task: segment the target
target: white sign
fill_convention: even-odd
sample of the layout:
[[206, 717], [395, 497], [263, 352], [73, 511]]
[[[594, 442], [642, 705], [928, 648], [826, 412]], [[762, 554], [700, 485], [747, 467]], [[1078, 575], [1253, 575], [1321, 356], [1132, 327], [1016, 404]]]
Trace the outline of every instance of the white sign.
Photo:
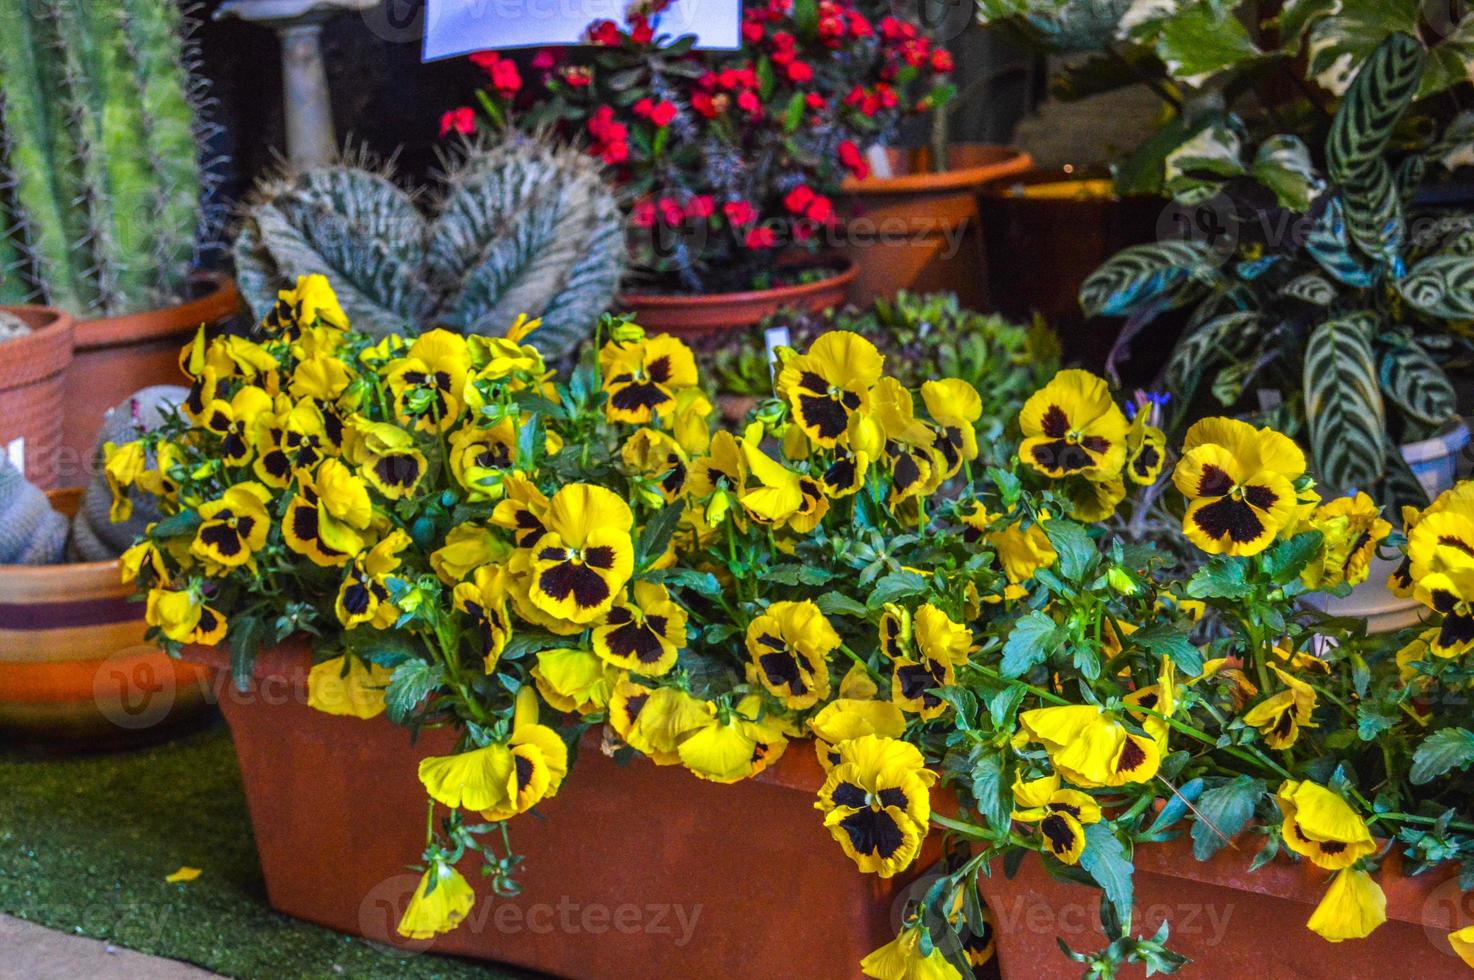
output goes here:
[[[585, 44], [589, 24], [606, 19], [624, 24], [630, 0], [425, 0], [425, 33], [422, 60], [429, 61], [463, 55], [478, 51], [543, 46]], [[657, 40], [667, 44], [687, 35], [696, 35], [698, 49], [734, 50], [740, 47], [740, 0], [676, 0], [651, 20]]]

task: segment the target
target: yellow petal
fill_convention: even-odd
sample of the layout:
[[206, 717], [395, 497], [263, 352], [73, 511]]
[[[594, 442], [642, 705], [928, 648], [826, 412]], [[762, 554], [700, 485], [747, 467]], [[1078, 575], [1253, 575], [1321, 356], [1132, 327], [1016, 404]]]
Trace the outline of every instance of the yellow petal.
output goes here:
[[202, 869], [182, 865], [179, 869], [165, 877], [165, 881], [169, 883], [181, 883], [195, 881], [202, 873]]
[[1386, 921], [1386, 898], [1381, 888], [1366, 871], [1345, 868], [1336, 875], [1322, 900], [1306, 923], [1308, 928], [1330, 942], [1364, 938]]

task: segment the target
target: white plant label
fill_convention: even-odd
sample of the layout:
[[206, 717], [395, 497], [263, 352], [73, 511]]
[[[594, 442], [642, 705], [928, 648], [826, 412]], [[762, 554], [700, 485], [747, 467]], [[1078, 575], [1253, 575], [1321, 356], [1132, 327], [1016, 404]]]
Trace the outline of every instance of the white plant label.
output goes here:
[[[478, 51], [526, 47], [584, 45], [589, 24], [604, 19], [624, 23], [629, 0], [425, 0], [425, 33], [422, 57], [423, 62], [469, 54]], [[697, 38], [695, 48], [735, 51], [740, 45], [740, 0], [677, 0], [651, 20], [657, 39], [668, 43], [691, 34]]]

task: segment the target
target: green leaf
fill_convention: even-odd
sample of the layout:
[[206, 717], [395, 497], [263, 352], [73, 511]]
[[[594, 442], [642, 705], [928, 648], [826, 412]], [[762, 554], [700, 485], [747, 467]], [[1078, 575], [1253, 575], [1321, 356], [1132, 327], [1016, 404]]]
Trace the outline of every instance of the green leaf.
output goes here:
[[1187, 633], [1169, 623], [1151, 623], [1130, 635], [1130, 642], [1160, 657], [1170, 658], [1180, 671], [1190, 675], [1196, 675], [1202, 672], [1202, 653]]
[[646, 568], [664, 554], [683, 513], [684, 507], [678, 504], [666, 506], [647, 522], [639, 537], [636, 552], [636, 568]]
[[1237, 311], [1212, 318], [1185, 333], [1178, 342], [1163, 372], [1163, 381], [1166, 389], [1177, 395], [1185, 395], [1193, 389], [1201, 372], [1216, 363], [1224, 361], [1234, 362], [1240, 353], [1260, 332], [1261, 315], [1255, 311]]
[[1129, 247], [1114, 255], [1088, 276], [1080, 288], [1079, 301], [1085, 316], [1125, 316], [1141, 311], [1154, 304], [1169, 308], [1181, 305], [1193, 297], [1185, 288], [1203, 266], [1209, 253], [1209, 243], [1194, 241], [1168, 241]]
[[1415, 751], [1412, 765], [1409, 771], [1409, 780], [1415, 784], [1425, 784], [1454, 769], [1463, 770], [1474, 760], [1474, 732], [1461, 728], [1443, 728], [1424, 740]]
[[231, 663], [231, 675], [237, 691], [244, 692], [248, 689], [253, 673], [254, 665], [266, 632], [265, 622], [258, 616], [238, 616], [230, 622], [228, 641]]
[[1000, 668], [1004, 677], [1020, 677], [1034, 666], [1044, 662], [1052, 651], [1058, 646], [1062, 632], [1048, 615], [1037, 610], [1032, 611], [1018, 619], [1009, 633], [1004, 646]]
[[1447, 375], [1422, 346], [1410, 342], [1385, 350], [1379, 364], [1379, 380], [1384, 396], [1408, 417], [1427, 426], [1440, 426], [1453, 417], [1457, 408], [1457, 395]]
[[1296, 579], [1304, 568], [1319, 554], [1323, 540], [1321, 533], [1312, 531], [1298, 534], [1291, 538], [1278, 542], [1269, 552], [1265, 560], [1267, 571], [1276, 584], [1284, 585]]
[[879, 579], [875, 584], [867, 601], [869, 608], [876, 609], [886, 603], [920, 594], [926, 590], [926, 580], [920, 575], [913, 571], [890, 572]]
[[403, 723], [416, 706], [433, 690], [439, 685], [443, 672], [441, 667], [417, 658], [401, 663], [394, 671], [385, 692], [386, 714], [390, 721], [399, 724]]
[[970, 788], [981, 814], [991, 828], [1005, 831], [1011, 824], [1012, 791], [1002, 772], [1001, 756], [993, 751], [981, 749], [987, 753], [976, 759], [971, 773]]
[[1086, 844], [1079, 861], [1080, 866], [1100, 885], [1122, 924], [1129, 927], [1133, 903], [1133, 866], [1127, 848], [1115, 834], [1110, 822], [1102, 821], [1086, 826], [1085, 831]]
[[820, 610], [827, 615], [847, 616], [862, 619], [867, 615], [867, 607], [848, 596], [838, 592], [830, 591], [819, 596], [815, 601]]
[[1422, 312], [1444, 319], [1459, 320], [1474, 319], [1474, 257], [1463, 255], [1441, 255], [1426, 258], [1416, 263], [1405, 277], [1396, 283], [1397, 292], [1411, 305]]
[[1334, 286], [1322, 276], [1314, 273], [1305, 273], [1290, 280], [1280, 289], [1280, 294], [1317, 306], [1329, 306], [1335, 299], [1337, 294]]
[[175, 515], [163, 519], [156, 523], [152, 533], [155, 538], [169, 538], [193, 535], [202, 522], [200, 515], [194, 509], [186, 509]]
[[1243, 598], [1253, 593], [1253, 587], [1247, 582], [1245, 558], [1216, 556], [1194, 573], [1187, 586], [1187, 594], [1194, 599], [1218, 598], [1233, 599]]
[[1045, 534], [1059, 556], [1058, 573], [1069, 581], [1078, 583], [1083, 581], [1099, 561], [1099, 551], [1083, 525], [1064, 519], [1058, 519], [1041, 524]]
[[1274, 193], [1280, 206], [1298, 212], [1307, 212], [1313, 199], [1324, 186], [1324, 182], [1316, 172], [1308, 148], [1302, 140], [1292, 135], [1275, 135], [1261, 144], [1249, 169], [1252, 176]]
[[[1355, 70], [1369, 61], [1375, 50], [1390, 35], [1396, 32], [1411, 35], [1417, 34], [1421, 0], [1340, 0], [1334, 3], [1321, 3], [1328, 14], [1313, 21], [1306, 36], [1309, 73], [1319, 85], [1336, 95], [1344, 94], [1351, 85]], [[1303, 0], [1293, 6], [1307, 6]]]
[[1374, 317], [1364, 312], [1321, 324], [1312, 331], [1307, 345], [1303, 369], [1305, 408], [1315, 466], [1322, 480], [1338, 491], [1371, 488], [1383, 472], [1383, 447], [1386, 429], [1385, 414], [1370, 341], [1376, 325]]
[[1228, 179], [1245, 175], [1246, 171], [1241, 159], [1242, 145], [1238, 134], [1224, 125], [1214, 125], [1205, 128], [1178, 146], [1164, 157], [1164, 187], [1173, 198], [1186, 204], [1200, 204], [1217, 194]]
[[1242, 831], [1252, 817], [1258, 802], [1265, 792], [1262, 782], [1245, 775], [1241, 775], [1206, 790], [1198, 800], [1196, 806], [1197, 816], [1191, 831], [1194, 857], [1200, 861], [1207, 860], [1235, 836]]
[[1258, 58], [1263, 54], [1254, 43], [1232, 3], [1195, 3], [1190, 5], [1167, 5], [1170, 11], [1165, 18], [1150, 25], [1155, 35], [1153, 48], [1173, 79], [1195, 88], [1219, 72]]

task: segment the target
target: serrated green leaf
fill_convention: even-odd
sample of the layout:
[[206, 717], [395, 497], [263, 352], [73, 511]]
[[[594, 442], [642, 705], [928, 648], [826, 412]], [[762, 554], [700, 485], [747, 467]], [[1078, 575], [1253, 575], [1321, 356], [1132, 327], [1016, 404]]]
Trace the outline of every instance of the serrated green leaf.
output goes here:
[[1207, 860], [1235, 836], [1242, 831], [1254, 814], [1255, 809], [1265, 790], [1261, 782], [1246, 775], [1241, 775], [1208, 789], [1199, 798], [1196, 805], [1196, 817], [1191, 830], [1194, 857], [1200, 861]]
[[394, 670], [385, 692], [386, 713], [389, 720], [397, 724], [403, 723], [414, 709], [441, 681], [443, 670], [439, 665], [432, 665], [424, 660], [416, 658], [402, 663]]
[[1474, 732], [1461, 728], [1445, 728], [1433, 733], [1421, 743], [1415, 752], [1409, 775], [1410, 782], [1418, 785], [1425, 784], [1455, 769], [1464, 770], [1474, 759]]
[[1110, 822], [1102, 821], [1085, 827], [1085, 846], [1078, 863], [1101, 887], [1123, 926], [1129, 929], [1133, 903], [1133, 866], [1127, 848], [1115, 834]]
[[1003, 676], [1011, 678], [1021, 676], [1037, 664], [1043, 663], [1051, 652], [1058, 646], [1060, 632], [1053, 619], [1041, 611], [1032, 611], [1017, 620], [1005, 641], [1000, 667]]

